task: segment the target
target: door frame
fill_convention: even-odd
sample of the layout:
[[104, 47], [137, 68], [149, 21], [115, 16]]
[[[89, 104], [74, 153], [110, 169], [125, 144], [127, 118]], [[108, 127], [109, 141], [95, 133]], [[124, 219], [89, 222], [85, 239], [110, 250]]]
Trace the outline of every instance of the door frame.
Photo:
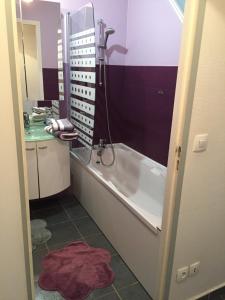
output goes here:
[[[179, 205], [184, 169], [187, 145], [195, 86], [198, 64], [206, 0], [200, 0], [196, 1], [190, 0], [186, 0], [183, 32], [176, 92], [171, 135], [168, 164], [164, 211], [162, 229], [162, 241], [160, 247], [160, 266], [158, 274], [158, 291], [157, 299], [167, 299], [171, 277], [171, 273], [176, 235], [177, 223], [179, 212]], [[21, 191], [24, 241], [24, 245], [26, 260], [26, 271], [28, 298], [33, 300], [34, 294], [32, 256], [31, 235], [29, 221], [29, 206], [27, 182], [25, 151], [25, 144], [23, 140], [22, 99], [20, 86], [19, 69], [19, 61], [16, 52], [18, 49], [16, 30], [16, 15], [15, 0], [5, 1], [7, 10], [8, 37], [10, 46], [10, 51], [11, 67], [16, 71], [14, 75], [14, 84], [16, 88], [14, 91], [14, 117], [17, 128], [17, 143], [19, 162], [20, 183]], [[178, 159], [176, 148], [181, 145], [181, 157]], [[179, 170], [176, 169], [177, 164], [177, 160], [179, 160]]]
[[[18, 175], [19, 193], [21, 213], [20, 211], [22, 226], [22, 232], [24, 256], [26, 285], [27, 299], [23, 300], [34, 300], [34, 284], [33, 271], [32, 250], [31, 233], [28, 190], [26, 157], [24, 135], [23, 112], [23, 103], [20, 72], [19, 62], [19, 52], [17, 32], [16, 4], [16, 0], [3, 0], [5, 9], [2, 13], [5, 14], [7, 34], [6, 35], [6, 41], [1, 41], [8, 44], [8, 54], [9, 62], [8, 66], [10, 74], [13, 112], [13, 122], [15, 126], [15, 140], [17, 156]], [[19, 271], [15, 269], [15, 273]], [[17, 291], [14, 292], [16, 296]], [[11, 173], [13, 170], [9, 170]]]
[[180, 56], [176, 89], [172, 125], [169, 152], [167, 172], [167, 178], [165, 192], [164, 208], [162, 224], [160, 251], [160, 257], [158, 275], [158, 289], [157, 300], [168, 300], [172, 270], [174, 252], [179, 212], [181, 192], [186, 158], [187, 144], [189, 133], [195, 89], [201, 44], [202, 33], [204, 22], [206, 0], [186, 0], [184, 18]]

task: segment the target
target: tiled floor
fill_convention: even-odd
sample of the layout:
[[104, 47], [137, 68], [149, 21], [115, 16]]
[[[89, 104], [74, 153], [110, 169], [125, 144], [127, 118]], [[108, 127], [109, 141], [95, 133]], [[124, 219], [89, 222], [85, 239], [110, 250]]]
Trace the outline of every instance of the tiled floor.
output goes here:
[[198, 299], [199, 300], [225, 300], [225, 288], [222, 288], [208, 295]]
[[[109, 242], [102, 233], [95, 223], [89, 216], [82, 206], [77, 202], [72, 195], [68, 192], [59, 196], [41, 201], [30, 203], [31, 213], [31, 219], [44, 219], [47, 221], [49, 230], [52, 232], [52, 238], [45, 244], [37, 248], [33, 253], [33, 257], [35, 280], [36, 281], [41, 270], [40, 261], [49, 251], [58, 249], [71, 242], [77, 240], [84, 240], [90, 245], [96, 247], [101, 247], [109, 250], [112, 255], [112, 260], [111, 264], [116, 276], [112, 286], [102, 289], [95, 290], [86, 300], [93, 300], [97, 299], [106, 300], [152, 300], [149, 296]], [[36, 282], [36, 300], [64, 300], [58, 293], [46, 292], [40, 289]]]
[[[110, 251], [112, 255], [112, 261], [111, 265], [116, 275], [113, 285], [104, 289], [95, 290], [86, 300], [151, 300], [151, 299], [132, 273], [127, 266], [122, 260], [116, 251], [84, 209], [74, 198], [69, 191], [59, 196], [37, 202], [32, 201], [30, 205], [31, 209], [31, 219], [44, 219], [47, 221], [49, 230], [52, 232], [52, 238], [45, 244], [38, 247], [33, 253], [33, 261], [34, 265], [35, 281], [37, 281], [38, 276], [41, 271], [41, 260], [49, 251], [58, 249], [75, 240], [81, 240], [85, 241], [91, 246], [104, 248]], [[63, 298], [57, 293], [42, 291], [35, 282], [36, 288], [36, 300], [63, 300]], [[225, 300], [225, 288], [223, 288], [199, 299], [200, 300]]]

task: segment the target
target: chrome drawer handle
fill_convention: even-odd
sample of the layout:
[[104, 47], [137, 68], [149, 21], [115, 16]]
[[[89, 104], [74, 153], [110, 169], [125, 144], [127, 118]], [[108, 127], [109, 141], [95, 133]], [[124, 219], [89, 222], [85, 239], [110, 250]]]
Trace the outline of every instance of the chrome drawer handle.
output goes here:
[[43, 150], [43, 149], [47, 149], [47, 146], [41, 146], [39, 147], [38, 148], [38, 149]]
[[36, 149], [34, 148], [26, 148], [26, 151], [34, 151]]

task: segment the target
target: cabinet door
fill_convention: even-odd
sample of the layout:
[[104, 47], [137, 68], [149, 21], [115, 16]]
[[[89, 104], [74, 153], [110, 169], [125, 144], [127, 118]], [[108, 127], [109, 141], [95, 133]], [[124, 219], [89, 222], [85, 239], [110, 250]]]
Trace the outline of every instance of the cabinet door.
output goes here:
[[40, 198], [46, 197], [58, 193], [70, 186], [70, 170], [69, 147], [69, 142], [63, 142], [59, 140], [51, 140], [49, 141], [37, 142], [38, 164], [39, 176]]
[[26, 154], [27, 162], [28, 180], [29, 198], [30, 200], [39, 198], [39, 194], [38, 177], [37, 159], [36, 144], [35, 142], [26, 142]]

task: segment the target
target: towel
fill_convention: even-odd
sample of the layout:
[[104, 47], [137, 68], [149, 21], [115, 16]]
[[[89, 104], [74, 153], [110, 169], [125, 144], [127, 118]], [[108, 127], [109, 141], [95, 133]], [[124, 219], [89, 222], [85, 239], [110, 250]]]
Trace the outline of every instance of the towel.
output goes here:
[[54, 136], [64, 141], [72, 141], [78, 138], [78, 133], [75, 131], [71, 132], [63, 131], [57, 131], [53, 133]]
[[45, 127], [44, 130], [49, 133], [52, 134], [53, 134], [53, 130], [52, 125], [49, 125]]
[[78, 133], [75, 128], [73, 124], [67, 119], [63, 119], [57, 120], [52, 119], [52, 123], [48, 126], [45, 127], [45, 130], [49, 133], [60, 139], [64, 141], [72, 141], [78, 138]]
[[58, 120], [53, 120], [52, 123], [52, 127], [53, 131], [73, 131], [74, 129], [74, 125], [67, 119], [60, 119]]
[[44, 121], [46, 118], [46, 113], [35, 113], [33, 112], [31, 116], [32, 121], [35, 122]]
[[37, 114], [45, 113], [45, 114], [49, 112], [50, 110], [51, 112], [51, 107], [34, 107], [33, 106], [32, 111]]

